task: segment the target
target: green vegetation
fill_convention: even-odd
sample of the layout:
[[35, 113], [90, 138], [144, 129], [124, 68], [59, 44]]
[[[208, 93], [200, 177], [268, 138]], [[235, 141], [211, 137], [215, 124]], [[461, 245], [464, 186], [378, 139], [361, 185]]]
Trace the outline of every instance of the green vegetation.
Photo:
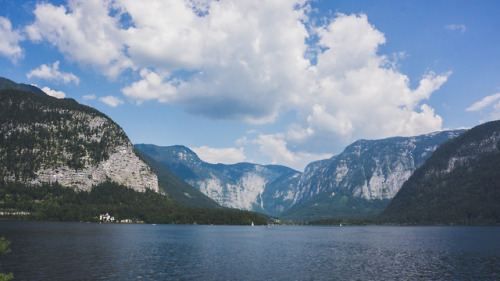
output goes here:
[[[76, 170], [81, 169], [87, 164], [96, 164], [108, 158], [111, 150], [116, 146], [128, 143], [128, 139], [120, 127], [103, 114], [94, 109], [79, 104], [71, 99], [58, 99], [35, 93], [16, 90], [0, 90], [0, 178], [8, 177], [17, 181], [26, 181], [35, 177], [35, 172], [41, 169], [54, 168], [65, 166]], [[92, 121], [96, 124], [89, 125]]]
[[[496, 141], [492, 136], [497, 135], [500, 130], [500, 122], [496, 121], [481, 125], [472, 129], [453, 140], [442, 145], [421, 168], [417, 169], [386, 208], [380, 217], [380, 221], [384, 223], [406, 224], [479, 225], [500, 225], [500, 141]], [[447, 171], [451, 159], [455, 159], [454, 169]]]
[[150, 223], [183, 224], [215, 224], [246, 225], [254, 221], [255, 224], [267, 224], [266, 218], [258, 214], [244, 211], [228, 209], [209, 209], [185, 207], [169, 197], [150, 191], [141, 193], [115, 183], [107, 182], [94, 187], [90, 192], [78, 191], [55, 184], [45, 184], [41, 186], [31, 186], [13, 182], [0, 183], [0, 211], [4, 212], [3, 219], [12, 219], [66, 221], [83, 221], [98, 222], [100, 214], [109, 213], [117, 220], [128, 219]]
[[339, 191], [334, 193], [330, 191], [318, 194], [309, 200], [303, 203], [293, 207], [284, 212], [280, 217], [285, 220], [300, 221], [337, 220], [353, 220], [358, 221], [373, 218], [385, 208], [389, 202], [389, 199], [379, 200], [381, 199], [372, 200], [368, 200], [354, 196], [347, 191]]
[[[6, 254], [10, 253], [11, 250], [9, 249], [10, 243], [11, 242], [7, 240], [3, 237], [1, 237], [0, 240], [0, 256], [4, 254]], [[13, 273], [5, 274], [0, 273], [0, 281], [7, 281], [13, 279]]]
[[188, 184], [164, 166], [151, 157], [136, 146], [135, 150], [139, 157], [157, 174], [160, 188], [166, 192], [171, 197], [178, 201], [185, 206], [203, 208], [212, 208], [218, 209], [222, 208], [213, 200], [192, 186]]

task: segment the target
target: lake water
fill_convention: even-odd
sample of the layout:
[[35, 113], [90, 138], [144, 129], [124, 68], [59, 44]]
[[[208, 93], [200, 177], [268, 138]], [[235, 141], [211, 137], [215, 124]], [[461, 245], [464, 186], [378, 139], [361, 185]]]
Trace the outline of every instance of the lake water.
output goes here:
[[32, 222], [0, 221], [0, 235], [11, 241], [11, 253], [0, 257], [0, 273], [13, 272], [17, 280], [236, 280], [340, 280], [439, 279], [466, 280], [475, 279], [500, 280], [500, 227], [407, 227], [361, 226], [326, 227], [302, 226], [274, 226], [269, 229], [261, 226], [205, 226], [98, 224], [55, 222]]

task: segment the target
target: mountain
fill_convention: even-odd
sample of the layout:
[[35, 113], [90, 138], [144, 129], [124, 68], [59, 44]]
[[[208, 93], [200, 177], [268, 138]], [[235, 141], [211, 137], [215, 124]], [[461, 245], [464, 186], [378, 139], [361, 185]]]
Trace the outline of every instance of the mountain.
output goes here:
[[35, 86], [19, 83], [17, 83], [8, 79], [1, 77], [0, 78], [0, 90], [14, 90], [25, 91], [39, 94], [43, 95], [47, 94], [40, 89]]
[[164, 166], [139, 149], [137, 147], [136, 151], [142, 160], [143, 160], [151, 167], [158, 177], [159, 184], [162, 190], [166, 192], [171, 197], [175, 199], [183, 205], [188, 207], [201, 208], [220, 209], [221, 206], [192, 186], [188, 184]]
[[182, 146], [172, 146], [164, 147], [147, 144], [140, 144], [135, 147], [144, 152], [197, 189], [223, 206], [240, 209], [255, 211], [273, 215], [278, 215], [292, 204], [296, 186], [300, 177], [300, 173], [287, 167], [275, 165], [262, 165], [247, 163], [241, 163], [230, 165], [205, 163], [189, 148]]
[[475, 127], [463, 134], [439, 147], [433, 154], [405, 183], [381, 215], [382, 221], [392, 223], [417, 224], [500, 224], [500, 121], [493, 121]]
[[293, 206], [282, 214], [282, 218], [296, 220], [309, 220], [366, 216], [375, 214], [381, 211], [395, 195], [403, 184], [418, 167], [443, 143], [461, 134], [465, 130], [455, 130], [432, 133], [413, 137], [395, 137], [378, 140], [359, 140], [350, 145], [340, 154], [329, 159], [314, 162], [308, 165], [302, 175], [293, 199]]
[[266, 218], [259, 214], [224, 208], [188, 184], [151, 158], [135, 148], [121, 128], [104, 114], [92, 108], [82, 105], [71, 99], [58, 99], [48, 96], [36, 87], [17, 83], [0, 77], [0, 218], [12, 219], [89, 221], [99, 221], [99, 215], [108, 212], [119, 220], [123, 219], [154, 223], [248, 224], [267, 224]]
[[[104, 114], [92, 108], [82, 105], [71, 99], [59, 99], [35, 92], [25, 91], [31, 89], [21, 85], [12, 89], [0, 89], [0, 180], [7, 182], [14, 181], [32, 184], [50, 183], [54, 182], [80, 190], [89, 190], [95, 185], [109, 180], [142, 192], [148, 189], [158, 192], [158, 178], [148, 165], [137, 156], [131, 143], [121, 128]], [[8, 84], [4, 78], [1, 85]]]

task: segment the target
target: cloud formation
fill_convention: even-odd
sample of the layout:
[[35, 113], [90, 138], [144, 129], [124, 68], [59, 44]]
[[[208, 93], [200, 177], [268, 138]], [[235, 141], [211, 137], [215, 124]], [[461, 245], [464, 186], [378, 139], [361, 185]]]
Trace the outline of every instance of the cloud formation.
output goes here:
[[45, 92], [47, 95], [60, 99], [62, 99], [66, 97], [66, 94], [64, 92], [50, 89], [49, 87], [43, 87], [41, 90]]
[[23, 37], [20, 32], [12, 29], [12, 25], [9, 19], [0, 16], [0, 54], [8, 58], [15, 63], [19, 59], [23, 57], [23, 51], [19, 44]]
[[477, 102], [476, 102], [466, 109], [466, 111], [477, 111], [482, 109], [490, 105], [499, 99], [500, 99], [500, 93], [497, 93], [492, 95], [484, 97], [483, 99]]
[[84, 95], [83, 94], [82, 99], [86, 101], [90, 100], [94, 100], [96, 99], [96, 95], [95, 94], [92, 94], [88, 95]]
[[214, 164], [220, 164], [218, 163], [227, 164], [232, 164], [242, 162], [246, 160], [246, 157], [244, 152], [244, 148], [214, 148], [206, 146], [202, 146], [195, 148], [191, 148], [203, 161]]
[[467, 28], [466, 25], [462, 24], [449, 24], [451, 25], [447, 25], [446, 24], [445, 29], [454, 31], [456, 30], [462, 32], [462, 33], [466, 31]]
[[[31, 40], [49, 42], [70, 60], [83, 65], [88, 65], [111, 78], [116, 78], [126, 70], [131, 70], [139, 79], [122, 88], [122, 93], [137, 104], [155, 101], [177, 105], [190, 113], [214, 119], [233, 120], [261, 124], [274, 122], [287, 111], [296, 112], [296, 118], [285, 131], [257, 136], [248, 142], [261, 145], [261, 151], [277, 162], [294, 163], [332, 151], [334, 145], [343, 145], [360, 138], [380, 138], [398, 135], [409, 136], [442, 129], [442, 119], [425, 101], [446, 82], [451, 72], [437, 74], [430, 71], [422, 75], [417, 88], [411, 88], [409, 78], [395, 67], [400, 54], [381, 55], [378, 48], [386, 42], [385, 35], [370, 23], [365, 14], [338, 14], [318, 22], [309, 20], [309, 16], [313, 11], [306, 0], [284, 1], [278, 0], [241, 1], [237, 0], [199, 1], [70, 0], [66, 6], [56, 6], [46, 3], [39, 3], [34, 12], [36, 20], [25, 29]], [[114, 107], [124, 102], [114, 96], [99, 99]], [[464, 25], [450, 25], [448, 29], [466, 30]]]
[[124, 101], [114, 96], [107, 96], [99, 98], [99, 102], [100, 101], [112, 107], [116, 107], [124, 103]]
[[485, 97], [479, 101], [477, 102], [476, 102], [466, 109], [467, 112], [482, 111], [488, 109], [487, 114], [485, 119], [479, 121], [482, 123], [488, 121], [496, 120], [500, 119], [500, 93], [496, 93]]
[[33, 77], [60, 82], [67, 84], [72, 82], [76, 84], [80, 82], [78, 77], [71, 73], [67, 73], [59, 71], [59, 67], [60, 61], [55, 61], [52, 66], [43, 64], [38, 68], [32, 70], [27, 74], [27, 78], [30, 79]]

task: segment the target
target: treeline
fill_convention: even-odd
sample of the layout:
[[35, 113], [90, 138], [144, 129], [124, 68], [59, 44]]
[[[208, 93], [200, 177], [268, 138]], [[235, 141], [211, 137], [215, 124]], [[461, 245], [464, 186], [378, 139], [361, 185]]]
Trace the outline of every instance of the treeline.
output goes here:
[[264, 216], [250, 212], [228, 209], [206, 209], [185, 207], [176, 201], [168, 197], [149, 190], [143, 193], [134, 190], [111, 182], [106, 182], [94, 187], [90, 192], [80, 191], [63, 187], [58, 184], [44, 184], [40, 186], [27, 185], [14, 182], [0, 182], [0, 212], [4, 212], [0, 218], [11, 219], [66, 221], [79, 221], [98, 222], [100, 214], [109, 213], [118, 221], [126, 219], [148, 223], [183, 224], [215, 224], [238, 225], [249, 225], [252, 221], [256, 224], [268, 224]]

